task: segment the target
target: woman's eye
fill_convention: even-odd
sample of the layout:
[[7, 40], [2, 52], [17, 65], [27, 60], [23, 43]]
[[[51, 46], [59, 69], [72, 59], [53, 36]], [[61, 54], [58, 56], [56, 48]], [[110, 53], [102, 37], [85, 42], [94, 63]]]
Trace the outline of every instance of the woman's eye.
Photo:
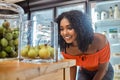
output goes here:
[[63, 29], [64, 28], [60, 28], [61, 32]]
[[71, 30], [74, 28], [70, 27], [67, 29]]

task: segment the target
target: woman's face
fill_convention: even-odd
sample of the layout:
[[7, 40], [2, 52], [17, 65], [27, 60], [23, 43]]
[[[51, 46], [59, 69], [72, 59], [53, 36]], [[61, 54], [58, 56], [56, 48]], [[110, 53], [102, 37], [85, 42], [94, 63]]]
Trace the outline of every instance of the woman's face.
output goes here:
[[70, 23], [67, 18], [63, 18], [60, 23], [60, 34], [66, 42], [67, 43], [73, 43], [73, 45], [76, 41], [76, 37], [77, 35], [75, 31], [70, 25]]

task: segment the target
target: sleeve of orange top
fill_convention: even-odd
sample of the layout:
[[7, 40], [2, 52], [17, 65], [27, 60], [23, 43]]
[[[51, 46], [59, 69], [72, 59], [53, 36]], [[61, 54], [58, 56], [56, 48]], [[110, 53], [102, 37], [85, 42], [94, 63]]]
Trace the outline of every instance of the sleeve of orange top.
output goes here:
[[75, 59], [76, 61], [76, 66], [79, 64], [78, 59], [78, 57], [76, 56], [69, 55], [63, 52], [62, 53], [63, 57], [66, 59]]
[[109, 43], [101, 50], [99, 58], [99, 63], [102, 63], [109, 62], [110, 56], [110, 47]]
[[62, 53], [63, 57], [66, 59], [76, 59], [74, 56], [68, 55], [63, 52]]

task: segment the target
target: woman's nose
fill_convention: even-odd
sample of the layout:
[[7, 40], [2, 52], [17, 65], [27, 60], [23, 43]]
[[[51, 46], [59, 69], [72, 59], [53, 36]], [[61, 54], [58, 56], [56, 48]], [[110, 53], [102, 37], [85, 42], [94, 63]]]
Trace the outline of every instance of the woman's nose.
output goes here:
[[64, 29], [63, 34], [67, 34], [67, 30], [65, 30]]

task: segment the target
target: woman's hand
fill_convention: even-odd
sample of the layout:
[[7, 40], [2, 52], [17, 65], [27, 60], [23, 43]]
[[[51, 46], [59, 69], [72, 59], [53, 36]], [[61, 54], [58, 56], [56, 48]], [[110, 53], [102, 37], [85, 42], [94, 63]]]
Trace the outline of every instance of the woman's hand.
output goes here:
[[93, 79], [94, 80], [102, 80], [108, 69], [109, 62], [101, 64], [100, 64], [98, 68], [98, 70], [96, 74]]
[[70, 80], [76, 80], [76, 75], [77, 67], [75, 66], [71, 67], [70, 68]]

